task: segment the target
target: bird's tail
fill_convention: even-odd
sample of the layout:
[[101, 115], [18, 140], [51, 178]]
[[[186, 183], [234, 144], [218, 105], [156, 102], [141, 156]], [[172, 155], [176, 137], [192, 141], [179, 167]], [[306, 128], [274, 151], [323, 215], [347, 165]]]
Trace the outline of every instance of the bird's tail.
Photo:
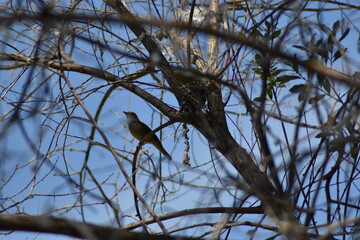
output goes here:
[[172, 159], [169, 153], [165, 150], [160, 141], [158, 142], [154, 143], [156, 144], [153, 143], [154, 146], [164, 155], [170, 160], [172, 160]]
[[164, 148], [160, 140], [157, 137], [152, 139], [154, 141], [151, 141], [151, 144], [154, 146], [163, 154], [170, 160], [172, 160], [171, 156], [170, 155]]

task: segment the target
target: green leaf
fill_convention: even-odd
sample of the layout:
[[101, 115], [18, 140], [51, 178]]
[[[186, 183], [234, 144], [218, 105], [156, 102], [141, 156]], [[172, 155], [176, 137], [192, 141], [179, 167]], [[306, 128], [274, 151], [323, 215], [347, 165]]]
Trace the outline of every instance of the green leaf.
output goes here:
[[318, 79], [320, 86], [322, 86], [329, 94], [331, 91], [331, 85], [328, 79], [322, 75], [321, 74], [317, 74]]
[[331, 151], [343, 151], [345, 147], [345, 145], [347, 142], [347, 138], [341, 137], [339, 137], [329, 142], [330, 150]]
[[328, 54], [329, 52], [325, 49], [321, 48], [317, 48], [316, 50], [316, 54], [318, 54], [320, 56], [325, 59], [328, 59]]
[[318, 95], [314, 97], [310, 98], [309, 97], [308, 103], [311, 104], [315, 104], [320, 100], [323, 98], [324, 98], [325, 94], [320, 94], [322, 95]]
[[329, 37], [327, 41], [326, 49], [329, 51], [332, 51], [334, 47], [334, 42], [332, 37]]
[[263, 36], [258, 30], [254, 30], [253, 33], [252, 31], [249, 37], [251, 40], [258, 41], [263, 41]]
[[258, 75], [262, 75], [262, 73], [263, 73], [261, 68], [253, 68], [254, 73]]
[[285, 70], [281, 69], [273, 68], [272, 71], [273, 69], [273, 73], [271, 75], [275, 77], [276, 76], [277, 76]]
[[334, 61], [333, 59], [334, 62], [338, 59], [343, 56], [343, 55], [346, 51], [348, 49], [340, 49], [336, 51], [334, 55]]
[[302, 89], [304, 90], [300, 92], [298, 96], [298, 100], [299, 102], [304, 100], [308, 97], [308, 93], [307, 93], [306, 89]]
[[333, 24], [333, 31], [332, 31], [334, 35], [335, 36], [338, 29], [340, 25], [340, 21], [339, 20], [337, 21]]
[[272, 77], [268, 78], [268, 86], [269, 84], [268, 89], [270, 86], [270, 88], [274, 86], [275, 86], [276, 82], [275, 82], [274, 78], [270, 78]]
[[292, 87], [291, 87], [289, 91], [293, 93], [297, 93], [303, 91], [306, 87], [306, 85], [304, 84], [298, 84], [300, 85], [295, 85]]
[[261, 102], [261, 97], [257, 97], [253, 99], [255, 100], [253, 101], [257, 102]]
[[280, 36], [281, 32], [280, 28], [279, 30], [276, 31], [272, 33], [271, 38], [272, 39], [274, 39]]
[[339, 41], [341, 41], [347, 36], [350, 31], [350, 28], [347, 28], [342, 34], [340, 38], [339, 37]]
[[255, 60], [258, 66], [262, 66], [263, 60], [262, 56], [261, 55], [257, 53], [255, 56]]
[[323, 44], [323, 40], [322, 39], [318, 39], [320, 40], [317, 40], [315, 44], [317, 48], [318, 47], [321, 46]]
[[290, 89], [289, 91], [293, 93], [299, 93], [298, 96], [298, 100], [301, 101], [302, 101], [307, 98], [308, 94], [307, 87], [308, 89], [308, 85], [302, 84], [298, 84], [300, 85], [296, 85], [291, 88]]
[[272, 88], [268, 88], [267, 90], [267, 94], [270, 99], [272, 99], [273, 95], [273, 93], [271, 89]]
[[294, 62], [292, 66], [293, 70], [297, 73], [299, 73], [299, 71], [298, 64]]
[[325, 131], [323, 132], [321, 132], [314, 137], [317, 138], [324, 138], [332, 136], [336, 135], [335, 134], [331, 132]]
[[350, 150], [351, 157], [355, 160], [357, 160], [359, 154], [360, 148], [359, 143], [354, 143], [351, 147], [351, 152]]
[[294, 48], [297, 48], [303, 50], [307, 52], [310, 52], [308, 51], [310, 50], [305, 47], [298, 45], [293, 45]]
[[280, 76], [276, 78], [276, 82], [282, 83], [283, 84], [295, 79], [298, 79], [299, 77], [295, 75], [282, 75], [284, 76]]
[[268, 29], [270, 29], [271, 25], [268, 21], [265, 21], [265, 24]]

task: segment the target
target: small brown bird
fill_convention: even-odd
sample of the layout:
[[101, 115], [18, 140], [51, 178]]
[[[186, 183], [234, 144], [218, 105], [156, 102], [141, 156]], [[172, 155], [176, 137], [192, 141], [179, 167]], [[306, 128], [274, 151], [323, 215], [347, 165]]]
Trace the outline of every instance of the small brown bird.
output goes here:
[[[152, 131], [145, 123], [141, 122], [137, 116], [134, 112], [123, 112], [126, 116], [129, 130], [133, 137], [140, 141]], [[151, 134], [153, 135], [147, 137], [144, 141], [144, 143], [149, 143], [153, 145], [154, 146], [170, 160], [171, 160], [171, 157], [162, 145], [162, 144], [158, 137], [154, 134]]]

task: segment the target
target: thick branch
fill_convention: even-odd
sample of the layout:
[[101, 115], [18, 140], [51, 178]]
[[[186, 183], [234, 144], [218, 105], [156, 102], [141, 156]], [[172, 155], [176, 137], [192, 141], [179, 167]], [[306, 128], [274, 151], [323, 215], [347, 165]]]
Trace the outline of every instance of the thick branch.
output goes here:
[[16, 215], [2, 215], [0, 218], [0, 230], [15, 230], [35, 232], [41, 232], [65, 235], [84, 239], [110, 239], [133, 240], [141, 239], [152, 240], [171, 240], [175, 239], [184, 240], [189, 240], [193, 238], [181, 237], [175, 237], [164, 235], [150, 235], [142, 233], [132, 232], [126, 231], [121, 229], [101, 226], [99, 226], [92, 224], [87, 224], [58, 218], [48, 217], [20, 216]]

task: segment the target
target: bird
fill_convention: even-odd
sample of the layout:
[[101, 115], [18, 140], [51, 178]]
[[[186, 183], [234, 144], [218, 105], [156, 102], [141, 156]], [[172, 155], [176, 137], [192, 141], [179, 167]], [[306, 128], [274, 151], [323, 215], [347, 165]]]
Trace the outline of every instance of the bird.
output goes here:
[[[170, 155], [164, 148], [161, 142], [154, 132], [151, 136], [147, 136], [152, 130], [144, 123], [140, 121], [137, 115], [133, 112], [124, 112], [126, 111], [122, 112], [126, 115], [127, 120], [128, 128], [132, 136], [136, 139], [145, 143], [149, 143], [153, 145], [155, 147], [170, 160], [172, 160], [171, 156]], [[146, 139], [142, 138], [146, 137]]]

